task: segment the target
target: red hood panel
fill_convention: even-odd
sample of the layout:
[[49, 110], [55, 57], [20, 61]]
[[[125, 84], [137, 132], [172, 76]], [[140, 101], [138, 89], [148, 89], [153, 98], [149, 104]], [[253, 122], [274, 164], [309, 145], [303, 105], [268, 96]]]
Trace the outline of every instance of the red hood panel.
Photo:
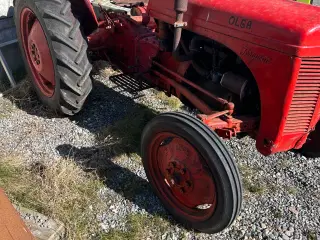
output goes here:
[[[260, 44], [255, 37], [259, 37], [280, 44], [301, 48], [316, 47], [320, 47], [320, 7], [309, 5], [288, 0], [274, 0], [272, 1], [260, 0], [190, 0], [188, 10], [185, 17], [187, 22], [192, 30], [192, 24], [199, 24], [199, 19], [208, 24], [209, 28], [214, 31], [213, 26], [218, 24], [219, 28], [224, 27], [222, 33], [240, 38]], [[160, 12], [169, 16], [174, 17], [173, 4], [174, 0], [150, 0], [149, 7], [150, 11]], [[299, 50], [296, 54], [299, 55]], [[276, 50], [285, 51], [281, 49]]]

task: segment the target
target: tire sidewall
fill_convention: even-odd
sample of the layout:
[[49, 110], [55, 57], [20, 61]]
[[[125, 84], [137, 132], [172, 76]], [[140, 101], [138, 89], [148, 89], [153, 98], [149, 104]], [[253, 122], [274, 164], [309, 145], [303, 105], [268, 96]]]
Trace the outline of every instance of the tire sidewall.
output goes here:
[[[55, 56], [49, 32], [44, 21], [42, 16], [43, 14], [38, 8], [33, 0], [17, 0], [15, 6], [15, 15], [14, 17], [17, 30], [17, 35], [23, 58], [26, 67], [36, 93], [40, 100], [49, 107], [54, 110], [59, 111], [60, 91], [59, 92], [60, 86], [60, 78], [57, 69], [57, 60]], [[36, 16], [45, 34], [53, 63], [55, 78], [55, 88], [53, 96], [49, 97], [45, 96], [39, 88], [33, 76], [33, 74], [28, 62], [27, 58], [22, 41], [21, 28], [20, 18], [21, 12], [26, 8], [30, 8]]]
[[217, 201], [216, 210], [210, 218], [204, 221], [194, 221], [186, 220], [185, 216], [181, 215], [179, 210], [176, 209], [171, 206], [162, 195], [160, 191], [155, 188], [154, 189], [157, 195], [162, 201], [165, 206], [174, 217], [179, 221], [183, 223], [188, 227], [203, 231], [216, 232], [220, 231], [229, 225], [231, 217], [233, 213], [233, 209], [229, 208], [230, 205], [234, 205], [234, 202], [231, 182], [229, 181], [230, 173], [226, 172], [225, 164], [222, 163], [219, 159], [225, 162], [224, 156], [213, 151], [212, 144], [215, 148], [219, 148], [219, 146], [208, 138], [206, 137], [206, 133], [203, 131], [199, 131], [190, 127], [185, 127], [187, 126], [176, 119], [169, 120], [160, 117], [153, 121], [144, 129], [142, 140], [142, 157], [144, 166], [149, 180], [155, 185], [153, 178], [148, 170], [152, 167], [147, 159], [149, 154], [151, 140], [157, 133], [164, 132], [170, 132], [182, 137], [194, 146], [206, 161], [210, 169], [216, 185], [217, 195]]

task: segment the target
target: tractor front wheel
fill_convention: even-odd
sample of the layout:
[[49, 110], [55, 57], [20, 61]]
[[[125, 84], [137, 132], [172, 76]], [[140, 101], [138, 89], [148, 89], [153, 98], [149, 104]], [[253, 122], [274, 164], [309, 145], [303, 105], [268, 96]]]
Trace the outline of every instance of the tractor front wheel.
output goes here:
[[15, 21], [17, 29], [17, 33], [26, 66], [30, 75], [37, 94], [42, 102], [57, 112], [67, 115], [73, 115], [81, 110], [84, 103], [92, 88], [92, 82], [89, 75], [92, 67], [88, 60], [87, 53], [87, 42], [80, 29], [80, 23], [73, 14], [71, 8], [71, 3], [67, 0], [16, 0], [15, 5]]
[[208, 127], [198, 120], [188, 115], [180, 113], [167, 113], [158, 116], [148, 123], [143, 132], [141, 150], [144, 167], [148, 178], [156, 194], [162, 202], [167, 210], [179, 221], [187, 227], [208, 233], [216, 233], [221, 231], [232, 224], [238, 214], [241, 207], [242, 197], [242, 188], [239, 173], [235, 163], [224, 144], [215, 133], [211, 131]]

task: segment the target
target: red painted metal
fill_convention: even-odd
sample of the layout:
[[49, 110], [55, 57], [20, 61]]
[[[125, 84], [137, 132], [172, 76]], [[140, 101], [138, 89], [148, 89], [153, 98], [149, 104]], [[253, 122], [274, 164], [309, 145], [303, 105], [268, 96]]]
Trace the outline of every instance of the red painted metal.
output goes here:
[[[131, 11], [132, 17], [133, 18], [134, 18], [137, 22], [141, 22], [141, 24], [146, 25], [148, 25], [150, 21], [150, 17], [145, 6], [135, 6], [137, 7], [133, 7]], [[140, 17], [142, 18], [138, 18], [140, 20], [138, 21], [135, 19], [137, 19], [136, 17]]]
[[[170, 89], [172, 87], [174, 89], [176, 89], [184, 96], [198, 109], [205, 114], [207, 114], [209, 115], [213, 113], [213, 110], [203, 101], [190, 92], [187, 88], [184, 87], [180, 84], [168, 77], [155, 70], [151, 71], [163, 81], [166, 82], [169, 87], [168, 89]], [[171, 90], [169, 90], [169, 93], [171, 93]]]
[[[170, 35], [170, 29], [163, 22], [174, 25], [176, 18], [176, 13], [174, 9], [174, 1], [170, 0], [157, 1], [150, 0], [147, 9], [151, 17], [149, 22], [154, 22], [154, 18], [158, 20], [157, 33], [154, 25], [149, 24], [145, 27], [143, 18], [139, 19], [118, 13], [104, 12], [105, 20], [99, 23], [99, 29], [93, 34], [88, 37], [90, 50], [99, 51], [106, 55], [125, 72], [139, 74], [148, 79], [157, 86], [165, 90], [168, 95], [173, 94], [180, 98], [185, 97], [197, 107], [203, 114], [198, 117], [222, 137], [229, 138], [240, 132], [246, 132], [255, 137], [257, 148], [264, 155], [301, 147], [320, 118], [320, 86], [319, 82], [320, 73], [318, 69], [320, 65], [320, 47], [317, 40], [320, 36], [320, 19], [319, 8], [288, 1], [277, 1], [273, 4], [266, 5], [264, 0], [214, 1], [190, 0], [183, 21], [188, 24], [184, 28], [202, 36], [212, 39], [223, 44], [237, 54], [248, 67], [256, 81], [259, 90], [261, 110], [260, 117], [240, 116], [233, 116], [234, 104], [216, 96], [184, 76], [191, 62], [178, 62], [172, 57], [172, 53], [162, 49], [161, 41]], [[220, 107], [216, 109], [201, 97], [207, 97], [214, 102], [220, 103]], [[143, 9], [137, 8], [137, 15], [146, 14]], [[187, 89], [186, 85], [196, 90], [197, 95]], [[227, 115], [223, 110], [229, 110]], [[303, 11], [308, 14], [299, 14]]]
[[253, 136], [255, 135], [259, 124], [259, 120], [260, 120], [257, 116], [256, 118], [252, 117], [247, 117], [245, 116], [236, 118], [229, 115], [223, 114], [223, 112], [219, 113], [215, 113], [220, 116], [215, 118], [208, 116], [202, 115], [198, 115], [199, 118], [207, 125], [213, 130], [217, 132], [217, 133], [220, 137], [229, 139], [236, 136], [238, 133], [245, 132], [249, 133]]
[[[191, 31], [215, 40], [225, 45], [241, 57], [251, 71], [256, 80], [259, 90], [261, 101], [261, 114], [260, 127], [256, 138], [258, 150], [265, 155], [294, 148], [296, 144], [306, 133], [284, 131], [295, 89], [296, 83], [300, 69], [301, 57], [320, 57], [320, 47], [318, 43], [320, 36], [320, 16], [318, 7], [307, 5], [303, 5], [289, 1], [276, 1], [272, 4], [265, 4], [264, 0], [253, 1], [249, 0], [235, 0], [215, 1], [190, 0], [184, 19], [189, 24], [185, 28]], [[173, 1], [169, 0], [158, 1], [150, 0], [148, 7], [149, 12], [152, 17], [174, 25], [175, 15]], [[316, 125], [316, 119], [310, 123], [310, 129]], [[318, 106], [314, 112], [318, 113]], [[316, 74], [314, 68], [312, 74]]]
[[34, 13], [30, 9], [26, 8], [21, 12], [21, 21], [20, 25], [21, 27], [20, 31], [22, 42], [27, 60], [33, 76], [33, 78], [41, 92], [48, 97], [52, 97], [54, 93], [55, 89], [55, 76], [54, 67], [50, 51], [46, 37], [40, 23], [37, 19]]
[[154, 137], [150, 146], [151, 150], [149, 151], [150, 171], [152, 178], [158, 186], [158, 189], [167, 200], [167, 201], [175, 210], [179, 211], [189, 219], [200, 220], [205, 220], [209, 218], [215, 210], [217, 195], [214, 179], [209, 169], [205, 160], [189, 142], [182, 138], [171, 133], [164, 132], [158, 134]]
[[186, 83], [212, 99], [216, 102], [220, 104], [222, 107], [223, 108], [228, 109], [230, 114], [232, 114], [234, 109], [234, 104], [229, 102], [224, 99], [218, 97], [206, 90], [202, 88], [198, 85], [190, 81], [178, 74], [172, 71], [159, 63], [155, 61], [153, 61], [153, 64], [158, 67], [165, 72], [169, 73], [171, 75], [182, 82]]

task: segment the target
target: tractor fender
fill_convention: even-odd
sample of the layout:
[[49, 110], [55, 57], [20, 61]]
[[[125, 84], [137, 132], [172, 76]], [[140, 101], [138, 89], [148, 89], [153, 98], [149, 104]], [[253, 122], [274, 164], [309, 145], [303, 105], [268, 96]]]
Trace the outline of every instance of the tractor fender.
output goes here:
[[75, 16], [77, 16], [78, 20], [79, 20], [84, 33], [87, 37], [89, 35], [98, 28], [98, 21], [92, 5], [90, 0], [69, 0], [71, 4], [72, 10]]

